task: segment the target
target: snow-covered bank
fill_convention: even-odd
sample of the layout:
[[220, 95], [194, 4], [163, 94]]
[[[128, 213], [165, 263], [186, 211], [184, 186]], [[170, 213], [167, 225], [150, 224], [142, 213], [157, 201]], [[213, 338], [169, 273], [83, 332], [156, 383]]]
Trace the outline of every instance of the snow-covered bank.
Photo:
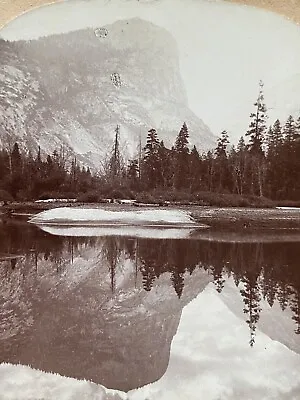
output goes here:
[[190, 227], [201, 226], [195, 222], [188, 212], [180, 210], [163, 210], [165, 209], [153, 210], [123, 211], [113, 211], [94, 208], [73, 208], [63, 207], [49, 210], [42, 212], [31, 218], [29, 222], [37, 224], [80, 225], [90, 226], [91, 225], [99, 225], [104, 226], [119, 225], [166, 226], [178, 226], [190, 228]]
[[296, 211], [300, 212], [300, 207], [276, 207], [276, 209], [291, 211]]
[[138, 226], [113, 226], [107, 227], [91, 226], [87, 227], [61, 226], [55, 226], [41, 225], [40, 228], [44, 231], [53, 235], [73, 237], [108, 236], [116, 236], [154, 239], [188, 239], [191, 235], [194, 229], [167, 228], [155, 227], [150, 228]]
[[213, 284], [209, 284], [206, 289], [184, 308], [180, 323], [172, 344], [169, 365], [165, 374], [158, 381], [127, 393], [107, 391], [104, 387], [40, 372], [19, 366], [4, 365], [0, 366], [0, 393], [6, 393], [4, 399], [9, 400], [15, 399], [22, 400], [42, 398], [46, 400], [59, 399], [87, 399], [170, 400], [184, 399], [195, 400], [203, 399], [208, 400], [230, 400], [243, 398], [257, 400], [300, 399], [300, 355], [290, 350], [285, 346], [257, 330], [255, 347], [249, 347], [249, 329], [247, 324], [230, 310], [215, 290]]

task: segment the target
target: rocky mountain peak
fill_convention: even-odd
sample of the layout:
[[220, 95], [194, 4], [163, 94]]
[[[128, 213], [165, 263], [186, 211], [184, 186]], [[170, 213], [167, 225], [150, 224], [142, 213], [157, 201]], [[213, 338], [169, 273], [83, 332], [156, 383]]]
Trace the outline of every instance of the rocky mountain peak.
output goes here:
[[136, 151], [140, 135], [144, 142], [149, 128], [157, 129], [159, 136], [167, 145], [172, 146], [184, 120], [189, 127], [191, 144], [196, 144], [202, 151], [215, 145], [215, 139], [209, 129], [188, 107], [187, 96], [180, 73], [179, 58], [176, 42], [170, 33], [162, 28], [138, 18], [122, 20], [106, 26], [60, 34], [29, 41], [10, 42], [0, 41], [0, 52], [6, 55], [0, 58], [0, 121], [2, 128], [0, 132], [1, 141], [22, 139], [23, 144], [32, 151], [40, 145], [44, 152], [49, 153], [62, 146], [77, 154], [79, 160], [98, 170], [101, 161], [111, 149], [116, 125], [120, 125], [121, 141], [125, 157], [133, 156]]

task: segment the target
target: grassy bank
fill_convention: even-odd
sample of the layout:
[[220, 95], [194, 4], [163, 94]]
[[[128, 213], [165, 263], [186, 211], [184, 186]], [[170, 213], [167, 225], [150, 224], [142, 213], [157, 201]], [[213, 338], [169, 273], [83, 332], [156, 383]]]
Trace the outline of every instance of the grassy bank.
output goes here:
[[209, 225], [211, 228], [231, 230], [236, 230], [241, 229], [245, 230], [268, 229], [300, 229], [300, 211], [275, 209], [230, 208], [203, 207], [198, 209], [193, 208], [189, 209], [192, 215], [198, 222]]
[[[59, 206], [72, 206], [96, 204], [99, 205], [106, 204], [111, 200], [117, 203], [123, 200], [133, 200], [140, 204], [162, 205], [181, 206], [204, 206], [228, 208], [236, 207], [241, 208], [261, 208], [265, 209], [279, 206], [300, 207], [300, 201], [290, 201], [286, 200], [276, 201], [264, 197], [250, 196], [243, 196], [235, 194], [217, 193], [204, 191], [195, 193], [190, 193], [182, 191], [166, 190], [154, 190], [150, 192], [138, 192], [119, 190], [115, 190], [110, 193], [107, 193], [105, 199], [103, 194], [96, 191], [91, 191], [77, 195], [72, 195], [77, 198], [68, 202], [62, 199], [60, 193], [49, 193], [49, 197], [43, 197], [39, 202], [35, 201], [10, 201], [4, 206], [0, 207], [0, 211], [32, 212], [37, 212]], [[50, 198], [58, 199], [56, 202], [42, 202]]]

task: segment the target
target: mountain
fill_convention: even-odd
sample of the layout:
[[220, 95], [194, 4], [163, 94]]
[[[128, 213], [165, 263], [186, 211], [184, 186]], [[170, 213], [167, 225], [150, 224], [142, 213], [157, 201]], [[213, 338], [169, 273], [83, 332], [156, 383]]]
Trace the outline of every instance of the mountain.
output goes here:
[[87, 381], [77, 380], [36, 370], [27, 366], [2, 363], [0, 367], [0, 392], [6, 394], [6, 398], [24, 400], [29, 398], [66, 399], [137, 400], [158, 400], [182, 399], [197, 400], [201, 399], [210, 400], [221, 399], [234, 400], [243, 398], [252, 400], [269, 399], [299, 399], [300, 385], [299, 369], [300, 365], [300, 356], [259, 330], [257, 332], [258, 340], [254, 347], [248, 345], [248, 329], [242, 318], [238, 317], [227, 305], [226, 296], [220, 297], [210, 282], [199, 295], [184, 307], [176, 333], [173, 338], [170, 353], [169, 363], [165, 374], [157, 381], [145, 386], [128, 392], [115, 391]]
[[[1, 306], [0, 331], [0, 362], [8, 362], [25, 364], [42, 370], [80, 379], [84, 378], [111, 388], [127, 391], [160, 379], [168, 367], [171, 343], [179, 324], [183, 308], [204, 289], [211, 279], [207, 272], [199, 268], [191, 274], [184, 273], [184, 288], [180, 300], [172, 285], [170, 273], [165, 272], [153, 282], [152, 290], [145, 290], [145, 279], [140, 272], [143, 267], [142, 259], [134, 260], [128, 256], [130, 239], [104, 237], [84, 239], [81, 244], [80, 239], [52, 237], [54, 244], [64, 243], [63, 251], [54, 250], [48, 255], [30, 253], [19, 259], [10, 274], [9, 262], [0, 269], [0, 277], [2, 285], [0, 302]], [[138, 245], [144, 254], [149, 245], [147, 240], [139, 240]], [[157, 240], [153, 242], [159, 245], [162, 241]], [[114, 274], [110, 273], [114, 265]]]
[[9, 42], [0, 39], [0, 138], [3, 145], [11, 145], [16, 139], [32, 151], [36, 151], [39, 145], [44, 152], [51, 153], [56, 149], [63, 147], [67, 153], [76, 153], [79, 160], [97, 169], [112, 147], [116, 125], [120, 125], [121, 147], [126, 157], [134, 155], [137, 151], [140, 135], [143, 143], [150, 128], [158, 129], [159, 137], [169, 146], [173, 144], [184, 121], [189, 126], [190, 142], [203, 150], [214, 147], [216, 139], [205, 124], [189, 109], [186, 93], [180, 73], [178, 49], [174, 38], [164, 29], [137, 18], [116, 22], [103, 28], [102, 35], [98, 35], [98, 30], [88, 29], [44, 37], [37, 40]]

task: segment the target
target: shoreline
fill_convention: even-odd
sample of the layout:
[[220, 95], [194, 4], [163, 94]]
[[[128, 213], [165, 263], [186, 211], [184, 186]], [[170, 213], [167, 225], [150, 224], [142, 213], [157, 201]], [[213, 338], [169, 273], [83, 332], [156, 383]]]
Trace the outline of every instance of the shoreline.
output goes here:
[[[277, 208], [259, 208], [221, 207], [171, 204], [164, 206], [143, 204], [141, 209], [177, 209], [189, 212], [196, 222], [200, 224], [207, 225], [212, 229], [237, 230], [275, 229], [286, 230], [291, 229], [296, 230], [300, 230], [300, 209], [292, 208], [281, 209]], [[29, 202], [27, 203], [14, 203], [0, 207], [0, 218], [5, 219], [19, 217], [29, 217], [46, 210], [63, 207], [90, 208], [96, 208], [114, 211], [128, 211], [139, 210], [139, 208], [132, 204], [104, 203], [68, 203], [64, 202], [42, 203], [37, 203]]]

